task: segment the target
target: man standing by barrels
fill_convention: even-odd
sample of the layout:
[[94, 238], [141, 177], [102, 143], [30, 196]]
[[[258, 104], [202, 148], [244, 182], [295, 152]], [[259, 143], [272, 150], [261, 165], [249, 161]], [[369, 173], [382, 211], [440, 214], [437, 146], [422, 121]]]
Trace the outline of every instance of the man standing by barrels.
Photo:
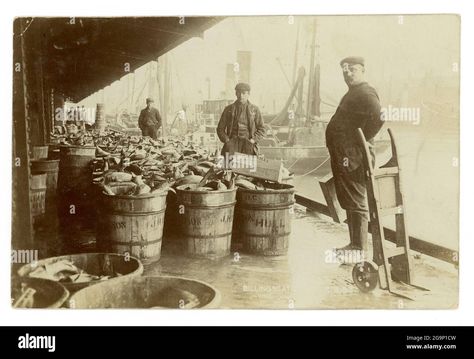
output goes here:
[[334, 178], [337, 197], [340, 204], [346, 211], [351, 243], [340, 249], [347, 250], [361, 250], [367, 253], [368, 217], [368, 209], [364, 170], [362, 159], [362, 150], [359, 146], [358, 141], [357, 129], [361, 128], [369, 144], [373, 163], [375, 163], [374, 138], [384, 124], [381, 118], [381, 108], [378, 95], [375, 89], [365, 81], [365, 60], [360, 57], [347, 57], [340, 62], [345, 82], [349, 88], [347, 92], [343, 97], [335, 113], [328, 124], [326, 131], [326, 142], [331, 158], [331, 166]]
[[142, 109], [139, 116], [138, 125], [142, 132], [142, 136], [148, 136], [155, 140], [157, 139], [157, 133], [159, 129], [162, 125], [161, 117], [158, 110], [151, 105], [155, 102], [150, 98], [146, 98], [146, 104], [147, 104], [146, 108]]
[[258, 155], [258, 150], [257, 143], [265, 134], [264, 124], [262, 118], [259, 108], [248, 100], [250, 93], [250, 86], [245, 83], [238, 83], [235, 88], [237, 100], [233, 103], [229, 105], [224, 109], [217, 127], [217, 134], [220, 140], [224, 145], [220, 154], [225, 156], [225, 154], [232, 155], [236, 152], [251, 155]]

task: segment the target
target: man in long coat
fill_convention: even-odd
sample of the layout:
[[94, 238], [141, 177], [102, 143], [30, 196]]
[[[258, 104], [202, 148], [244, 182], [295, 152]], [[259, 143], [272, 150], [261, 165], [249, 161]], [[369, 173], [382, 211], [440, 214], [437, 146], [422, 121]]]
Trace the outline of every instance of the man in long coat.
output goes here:
[[232, 155], [236, 152], [250, 155], [254, 155], [258, 154], [258, 141], [265, 136], [264, 124], [262, 118], [259, 108], [248, 100], [250, 95], [250, 86], [245, 83], [238, 83], [235, 88], [237, 100], [233, 103], [229, 105], [224, 109], [217, 127], [217, 134], [220, 140], [224, 145], [221, 151], [221, 155], [225, 156], [225, 154]]
[[330, 153], [332, 170], [335, 181], [336, 194], [341, 207], [346, 210], [351, 243], [342, 249], [355, 249], [367, 251], [368, 219], [368, 213], [367, 196], [362, 158], [362, 150], [359, 146], [358, 141], [357, 129], [361, 128], [369, 144], [373, 163], [375, 162], [374, 138], [384, 124], [381, 118], [381, 108], [378, 95], [375, 89], [365, 81], [365, 60], [360, 57], [347, 57], [340, 62], [345, 82], [349, 88], [347, 92], [343, 97], [335, 113], [328, 124], [326, 131], [326, 144]]

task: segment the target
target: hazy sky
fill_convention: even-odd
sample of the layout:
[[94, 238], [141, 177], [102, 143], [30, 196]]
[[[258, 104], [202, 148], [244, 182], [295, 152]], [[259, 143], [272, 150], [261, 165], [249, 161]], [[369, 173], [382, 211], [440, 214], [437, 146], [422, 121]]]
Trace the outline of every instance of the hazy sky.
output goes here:
[[[459, 19], [456, 15], [389, 16], [321, 16], [317, 17], [317, 40], [319, 52], [318, 60], [321, 66], [321, 91], [323, 100], [336, 105], [347, 89], [343, 81], [339, 64], [341, 58], [351, 55], [358, 55], [366, 57], [367, 80], [378, 89], [383, 105], [399, 105], [408, 96], [411, 102], [421, 102], [420, 94], [404, 93], [407, 87], [419, 86], [426, 75], [433, 79], [426, 87], [458, 86], [458, 73], [453, 71], [453, 63], [459, 62]], [[266, 17], [237, 17], [227, 18], [205, 32], [204, 38], [193, 38], [166, 54], [171, 66], [171, 83], [172, 113], [178, 110], [184, 102], [191, 110], [207, 96], [207, 77], [211, 82], [211, 98], [218, 98], [225, 87], [225, 74], [226, 64], [236, 62], [236, 51], [241, 50], [252, 51], [252, 59], [250, 80], [252, 88], [251, 101], [259, 105], [264, 112], [273, 112], [274, 102], [277, 112], [281, 109], [290, 92], [290, 88], [276, 59], [279, 58], [288, 77], [292, 81], [297, 28], [301, 28], [298, 46], [298, 66], [304, 66], [309, 74], [310, 51], [313, 17], [305, 16], [290, 18], [286, 16]], [[136, 103], [139, 109], [144, 106], [144, 98], [150, 95], [159, 96], [152, 93], [144, 81], [151, 76], [146, 64], [132, 75], [127, 76], [107, 87], [105, 91], [93, 95], [80, 103], [89, 106], [94, 106], [98, 102], [104, 101], [108, 112], [112, 112], [116, 107], [132, 109]], [[127, 99], [127, 88], [134, 89], [134, 100]], [[430, 96], [431, 91], [425, 91], [423, 96]], [[331, 106], [322, 109], [332, 111]], [[151, 73], [156, 74], [155, 66]]]

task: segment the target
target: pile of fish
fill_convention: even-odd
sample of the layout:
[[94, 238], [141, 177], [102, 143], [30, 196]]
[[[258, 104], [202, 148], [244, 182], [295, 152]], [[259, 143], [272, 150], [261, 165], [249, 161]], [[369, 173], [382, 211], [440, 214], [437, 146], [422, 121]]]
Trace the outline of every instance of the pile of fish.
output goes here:
[[96, 145], [96, 158], [93, 162], [93, 182], [102, 187], [104, 192], [110, 195], [133, 195], [137, 196], [144, 195], [158, 191], [164, 191], [185, 184], [195, 184], [200, 182], [210, 169], [215, 167], [215, 156], [211, 155], [208, 151], [197, 146], [192, 143], [186, 143], [176, 140], [166, 140], [156, 141], [148, 137], [130, 136], [117, 141], [102, 139], [102, 143]]
[[86, 146], [99, 146], [113, 152], [115, 148], [128, 142], [130, 137], [123, 132], [108, 128], [110, 129], [101, 130], [80, 128], [73, 124], [69, 125], [56, 126], [50, 134], [51, 141], [55, 143], [63, 145]]
[[188, 189], [203, 191], [215, 191], [232, 189], [236, 186], [249, 189], [264, 190], [268, 188], [275, 189], [275, 184], [270, 182], [249, 177], [237, 176], [230, 170], [219, 168], [216, 164], [216, 154], [212, 154], [191, 142], [187, 143], [173, 138], [154, 140], [148, 137], [126, 135], [122, 132], [110, 129], [100, 132], [93, 130], [81, 130], [73, 131], [69, 128], [59, 128], [51, 135], [62, 144], [75, 145], [92, 145], [96, 147], [96, 158], [92, 163], [93, 182], [109, 195], [125, 195], [138, 196], [161, 191], [173, 190], [179, 186], [188, 185]]
[[181, 189], [203, 191], [219, 191], [232, 189], [236, 186], [249, 189], [259, 190], [284, 188], [276, 183], [260, 179], [237, 175], [230, 170], [218, 167], [216, 156], [201, 148], [191, 143], [184, 143], [177, 140], [155, 141], [148, 137], [129, 136], [126, 142], [122, 141], [118, 144], [97, 146], [96, 159], [94, 165], [94, 182], [102, 187], [104, 192], [110, 195], [132, 195], [137, 196], [169, 189], [173, 191], [176, 187], [187, 185]]
[[277, 189], [281, 189], [288, 188], [287, 185], [255, 178], [238, 175], [235, 180], [235, 185], [241, 188], [253, 190], [261, 190], [263, 191], [271, 189], [273, 190]]
[[116, 276], [121, 276], [121, 274], [115, 272], [109, 275], [93, 275], [88, 273], [74, 265], [70, 260], [62, 260], [60, 261], [49, 264], [40, 265], [28, 274], [30, 277], [50, 280], [59, 282], [78, 283], [83, 283], [100, 280], [106, 280]]
[[51, 143], [52, 142], [62, 145], [88, 146], [94, 146], [94, 137], [98, 137], [98, 133], [94, 133], [94, 131], [82, 129], [79, 128], [75, 125], [65, 125], [61, 126], [55, 126], [53, 130], [50, 134]]
[[197, 181], [199, 179], [198, 177], [194, 183], [191, 182], [185, 183], [188, 186], [184, 186], [180, 189], [186, 190], [201, 191], [222, 191], [236, 188], [235, 187], [235, 174], [230, 170], [222, 169], [215, 167], [211, 167], [203, 177], [199, 176], [201, 180]]

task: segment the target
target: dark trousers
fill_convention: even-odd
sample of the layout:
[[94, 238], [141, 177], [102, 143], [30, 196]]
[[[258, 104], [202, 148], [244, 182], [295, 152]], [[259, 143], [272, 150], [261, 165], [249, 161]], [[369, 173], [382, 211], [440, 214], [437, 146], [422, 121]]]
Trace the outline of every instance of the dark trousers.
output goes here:
[[342, 208], [346, 210], [348, 227], [350, 236], [350, 243], [352, 247], [366, 251], [367, 250], [368, 224], [369, 215], [367, 200], [367, 194], [365, 180], [364, 166], [361, 165], [353, 171], [349, 172], [342, 171], [333, 161], [331, 161], [337, 197]]
[[347, 210], [347, 220], [350, 237], [350, 243], [352, 247], [366, 251], [368, 246], [367, 242], [368, 232], [368, 217], [366, 212], [355, 211], [351, 211]]
[[157, 131], [158, 129], [154, 126], [148, 126], [141, 128], [142, 132], [142, 136], [148, 136], [155, 140], [157, 140]]
[[226, 143], [225, 143], [221, 151], [221, 155], [225, 156], [225, 152], [232, 156], [236, 152], [249, 155], [257, 155], [258, 153], [256, 144], [252, 144], [248, 138], [240, 137], [233, 137]]

